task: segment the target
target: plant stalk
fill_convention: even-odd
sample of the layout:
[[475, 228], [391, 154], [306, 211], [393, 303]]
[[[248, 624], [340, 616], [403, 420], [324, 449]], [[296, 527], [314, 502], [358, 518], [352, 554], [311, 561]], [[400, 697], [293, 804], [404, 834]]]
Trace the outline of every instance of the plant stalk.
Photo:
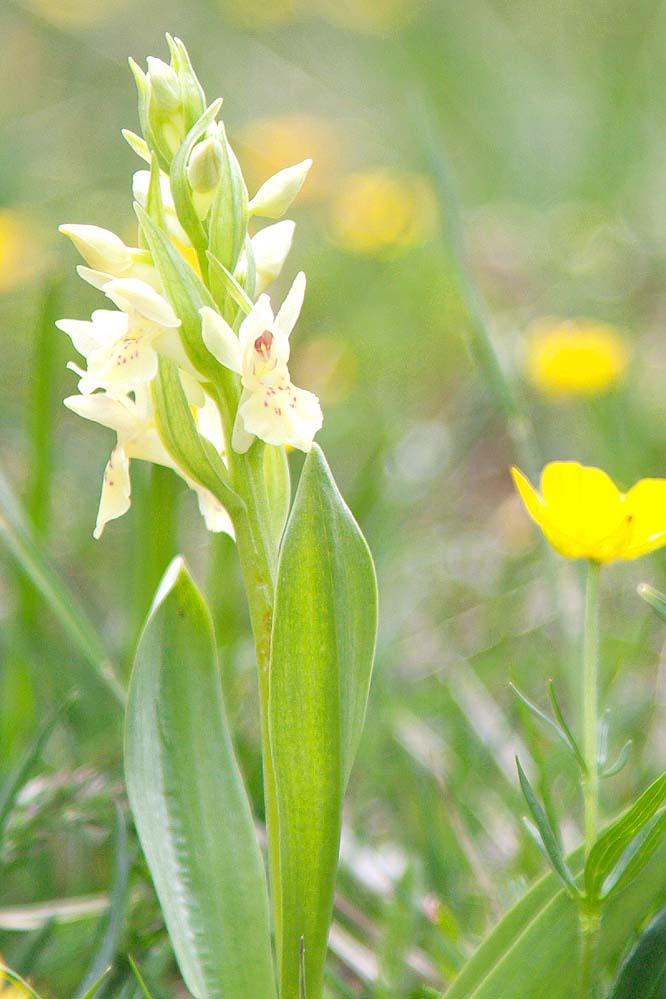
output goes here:
[[[583, 652], [583, 754], [586, 766], [583, 782], [585, 839], [585, 856], [587, 860], [598, 835], [599, 791], [598, 735], [599, 644], [599, 585], [601, 564], [589, 559], [587, 568]], [[583, 898], [579, 911], [579, 934], [580, 956], [579, 999], [594, 999], [597, 993], [596, 982], [596, 960], [600, 928], [600, 906], [597, 898]]]

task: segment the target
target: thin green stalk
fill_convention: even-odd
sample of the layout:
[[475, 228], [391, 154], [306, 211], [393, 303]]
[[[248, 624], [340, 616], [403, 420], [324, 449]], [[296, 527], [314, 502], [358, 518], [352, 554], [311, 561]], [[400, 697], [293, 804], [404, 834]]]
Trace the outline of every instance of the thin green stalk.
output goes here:
[[271, 537], [268, 502], [263, 467], [263, 445], [256, 441], [248, 454], [234, 460], [234, 486], [245, 503], [245, 510], [235, 521], [239, 559], [246, 589], [257, 657], [259, 697], [262, 734], [262, 759], [264, 783], [264, 796], [271, 895], [277, 951], [281, 935], [279, 854], [277, 801], [269, 731], [269, 673], [275, 578], [277, 562], [277, 549]]
[[598, 703], [599, 619], [599, 590], [600, 564], [591, 560], [588, 562], [585, 609], [583, 660], [583, 753], [586, 765], [586, 774], [584, 780], [585, 844], [586, 855], [588, 855], [597, 838], [599, 778], [598, 771]]
[[[587, 569], [583, 653], [583, 754], [586, 766], [583, 782], [585, 838], [585, 855], [587, 860], [597, 838], [599, 811], [598, 714], [599, 662], [599, 585], [601, 564], [589, 559]], [[597, 898], [585, 898], [582, 903], [579, 912], [580, 946], [580, 966], [579, 993], [580, 999], [594, 999], [596, 992], [596, 955], [598, 946], [600, 926], [600, 907]]]

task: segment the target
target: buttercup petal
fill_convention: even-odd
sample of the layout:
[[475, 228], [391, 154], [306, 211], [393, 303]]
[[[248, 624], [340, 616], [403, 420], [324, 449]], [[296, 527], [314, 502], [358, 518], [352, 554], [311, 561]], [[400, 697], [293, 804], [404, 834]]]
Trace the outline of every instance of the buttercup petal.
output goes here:
[[624, 501], [625, 513], [630, 529], [628, 540], [621, 557], [625, 559], [633, 559], [666, 545], [666, 479], [652, 479], [639, 480], [627, 493]]

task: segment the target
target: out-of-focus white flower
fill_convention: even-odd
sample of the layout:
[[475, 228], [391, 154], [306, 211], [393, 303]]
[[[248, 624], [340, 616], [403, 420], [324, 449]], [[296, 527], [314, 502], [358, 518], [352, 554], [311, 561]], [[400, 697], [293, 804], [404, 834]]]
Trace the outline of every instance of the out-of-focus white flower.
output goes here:
[[63, 401], [68, 408], [82, 417], [114, 430], [117, 436], [117, 442], [106, 465], [94, 537], [99, 540], [107, 523], [123, 515], [131, 507], [130, 460], [137, 459], [144, 460], [171, 468], [177, 472], [196, 493], [199, 507], [208, 529], [214, 532], [225, 531], [233, 536], [233, 529], [227, 511], [212, 494], [189, 479], [175, 463], [161, 442], [157, 429], [148, 385], [139, 385], [134, 391], [134, 399], [128, 395], [115, 395], [105, 392], [70, 396]]
[[302, 162], [284, 169], [275, 174], [264, 183], [249, 204], [250, 213], [257, 216], [277, 219], [282, 217], [288, 209], [298, 194], [312, 165], [312, 159], [307, 159]]
[[[171, 190], [169, 178], [165, 173], [160, 173], [160, 190], [165, 222], [168, 233], [171, 237], [185, 246], [191, 246], [190, 241], [178, 218]], [[146, 208], [148, 192], [150, 181], [150, 170], [139, 170], [134, 173], [133, 177], [132, 190], [134, 198], [142, 208]]]
[[256, 274], [256, 282], [255, 293], [259, 294], [280, 274], [291, 248], [296, 223], [290, 220], [283, 220], [275, 224], [264, 227], [252, 237], [251, 242], [255, 262]]
[[119, 278], [108, 281], [103, 287], [104, 293], [123, 311], [99, 310], [93, 313], [91, 321], [61, 320], [56, 323], [57, 327], [70, 336], [75, 347], [87, 360], [87, 371], [82, 374], [79, 389], [85, 395], [101, 387], [123, 393], [152, 380], [157, 371], [157, 350], [160, 346], [168, 356], [175, 356], [180, 361], [184, 354], [177, 331], [180, 321], [167, 301], [148, 284], [133, 278]]
[[274, 316], [268, 295], [261, 295], [241, 325], [238, 336], [218, 313], [208, 307], [202, 308], [202, 335], [207, 347], [220, 363], [241, 375], [243, 389], [239, 404], [233, 433], [232, 446], [239, 453], [247, 452], [255, 436], [272, 445], [290, 445], [307, 452], [324, 419], [316, 395], [292, 385], [288, 369], [290, 349], [289, 337], [301, 311], [305, 288], [305, 275], [301, 272], [297, 276], [278, 314]]

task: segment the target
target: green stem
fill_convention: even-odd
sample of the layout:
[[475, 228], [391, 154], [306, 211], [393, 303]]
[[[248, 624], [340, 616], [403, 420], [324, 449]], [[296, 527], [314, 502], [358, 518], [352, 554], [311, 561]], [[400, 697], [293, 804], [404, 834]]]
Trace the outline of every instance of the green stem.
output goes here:
[[584, 781], [585, 845], [586, 856], [588, 855], [597, 838], [599, 777], [598, 772], [598, 674], [599, 648], [599, 588], [600, 564], [590, 560], [588, 564], [585, 607], [584, 645], [583, 652], [583, 753], [587, 769]]
[[[587, 570], [583, 654], [583, 753], [586, 769], [583, 781], [585, 839], [585, 855], [587, 860], [597, 838], [599, 805], [598, 720], [599, 658], [599, 584], [601, 565], [589, 559]], [[585, 898], [581, 903], [579, 914], [580, 970], [579, 983], [579, 999], [593, 999], [596, 995], [596, 958], [600, 928], [600, 907], [597, 898]]]
[[269, 731], [269, 673], [275, 578], [277, 562], [277, 547], [271, 535], [268, 498], [263, 467], [264, 446], [257, 441], [247, 454], [232, 459], [232, 471], [234, 487], [245, 503], [244, 512], [235, 521], [239, 559], [246, 589], [257, 658], [259, 695], [262, 737], [262, 755], [265, 813], [270, 881], [276, 943], [280, 942], [280, 880], [277, 801]]

